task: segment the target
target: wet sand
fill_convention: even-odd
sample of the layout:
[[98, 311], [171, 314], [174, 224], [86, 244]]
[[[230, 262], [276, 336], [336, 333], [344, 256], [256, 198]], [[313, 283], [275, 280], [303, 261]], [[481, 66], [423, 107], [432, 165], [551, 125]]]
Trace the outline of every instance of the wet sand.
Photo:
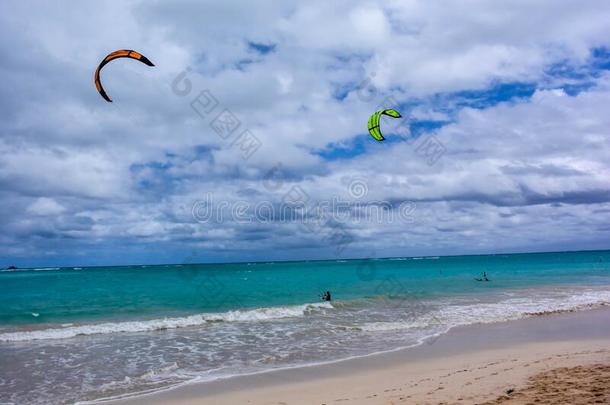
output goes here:
[[537, 316], [517, 321], [457, 328], [439, 338], [430, 340], [418, 347], [330, 364], [277, 371], [185, 386], [159, 393], [115, 402], [123, 404], [281, 404], [470, 404], [478, 403], [503, 404], [609, 403], [610, 377], [610, 309], [603, 308], [582, 312]]

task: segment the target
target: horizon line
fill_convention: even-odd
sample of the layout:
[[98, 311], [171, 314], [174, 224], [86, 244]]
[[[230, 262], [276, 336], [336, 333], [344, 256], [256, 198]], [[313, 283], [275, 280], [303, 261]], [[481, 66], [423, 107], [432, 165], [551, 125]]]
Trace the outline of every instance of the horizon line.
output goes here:
[[[326, 262], [349, 261], [383, 260], [405, 258], [403, 259], [426, 258], [440, 258], [485, 256], [508, 255], [537, 254], [564, 253], [599, 252], [609, 252], [610, 248], [604, 249], [586, 249], [558, 251], [535, 251], [485, 253], [473, 254], [433, 255], [398, 256], [376, 257], [372, 257], [325, 259], [304, 259], [282, 260], [260, 260], [229, 262], [195, 262], [144, 264], [139, 264], [95, 265], [60, 266], [56, 265], [55, 266], [17, 267], [18, 270], [24, 270], [40, 268], [45, 268], [72, 269], [80, 267], [85, 268], [116, 267], [145, 266], [149, 267], [168, 266], [213, 265], [255, 264], [289, 263], [304, 262]], [[3, 268], [3, 271], [8, 269], [9, 266]]]

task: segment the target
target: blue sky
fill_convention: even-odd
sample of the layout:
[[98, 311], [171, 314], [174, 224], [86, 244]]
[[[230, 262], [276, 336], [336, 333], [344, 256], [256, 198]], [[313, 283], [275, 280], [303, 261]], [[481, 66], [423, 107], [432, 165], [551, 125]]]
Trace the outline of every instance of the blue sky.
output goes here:
[[[36, 266], [274, 260], [431, 255], [610, 248], [610, 119], [607, 110], [610, 94], [610, 4], [599, 0], [558, 5], [555, 1], [515, 2], [508, 4], [478, 0], [456, 3], [440, 1], [287, 2], [183, 2], [108, 1], [97, 5], [4, 1], [0, 7], [3, 82], [0, 86], [0, 206], [0, 265]], [[154, 69], [126, 59], [113, 62], [104, 69], [102, 80], [114, 103], [105, 103], [92, 86], [93, 71], [105, 54], [120, 48], [137, 49], [155, 63]], [[385, 117], [382, 123], [387, 141], [376, 143], [366, 132], [367, 117], [380, 107], [395, 107], [406, 118], [397, 122]], [[300, 199], [303, 217], [317, 220], [315, 225], [264, 211], [282, 209], [295, 194]], [[384, 219], [360, 215], [388, 203]], [[335, 202], [343, 207], [337, 212], [311, 210]], [[240, 125], [218, 128], [219, 115]], [[410, 207], [408, 217], [399, 217], [401, 207]], [[223, 218], [208, 221], [210, 211]]]

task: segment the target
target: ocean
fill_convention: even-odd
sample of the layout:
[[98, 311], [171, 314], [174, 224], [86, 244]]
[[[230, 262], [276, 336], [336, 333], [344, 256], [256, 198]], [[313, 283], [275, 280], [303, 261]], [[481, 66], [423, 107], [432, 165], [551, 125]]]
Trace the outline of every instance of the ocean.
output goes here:
[[[319, 364], [434, 342], [434, 338], [456, 326], [510, 320], [549, 312], [582, 310], [610, 304], [610, 251], [572, 252], [439, 257], [419, 257], [355, 260], [141, 266], [45, 268], [0, 271], [0, 403], [31, 404], [85, 403], [158, 391], [181, 385], [279, 369]], [[322, 302], [318, 296], [328, 289], [334, 301]], [[486, 271], [490, 282], [475, 281]]]

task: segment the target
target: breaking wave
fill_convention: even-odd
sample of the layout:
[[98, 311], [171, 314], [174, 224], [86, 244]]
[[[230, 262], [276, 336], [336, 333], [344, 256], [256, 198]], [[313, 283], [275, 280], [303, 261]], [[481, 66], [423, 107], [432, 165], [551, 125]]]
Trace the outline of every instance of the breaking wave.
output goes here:
[[84, 325], [28, 331], [0, 333], [0, 341], [15, 342], [22, 341], [71, 338], [77, 336], [101, 334], [142, 332], [200, 326], [208, 323], [219, 322], [244, 322], [261, 321], [304, 316], [318, 310], [333, 308], [331, 304], [326, 302], [289, 306], [270, 307], [247, 310], [236, 310], [219, 313], [203, 313], [184, 317], [166, 318], [137, 321], [113, 322]]

